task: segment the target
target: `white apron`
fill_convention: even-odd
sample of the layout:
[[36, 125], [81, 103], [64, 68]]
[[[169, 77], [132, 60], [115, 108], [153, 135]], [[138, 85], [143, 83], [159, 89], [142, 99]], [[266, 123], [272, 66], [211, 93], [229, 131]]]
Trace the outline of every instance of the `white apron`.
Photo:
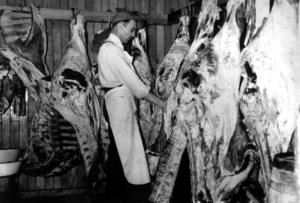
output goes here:
[[121, 86], [113, 89], [108, 92], [104, 96], [110, 124], [116, 144], [117, 149], [119, 154], [125, 176], [128, 182], [132, 184], [145, 184], [150, 182], [150, 176], [145, 153], [138, 124], [137, 117], [137, 110], [134, 96], [127, 87]]

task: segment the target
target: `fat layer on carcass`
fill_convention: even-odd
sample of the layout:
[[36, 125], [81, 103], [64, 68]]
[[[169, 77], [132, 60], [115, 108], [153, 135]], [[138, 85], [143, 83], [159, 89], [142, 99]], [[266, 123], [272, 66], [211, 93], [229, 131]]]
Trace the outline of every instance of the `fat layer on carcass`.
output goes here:
[[83, 16], [79, 15], [77, 17], [77, 23], [73, 20], [71, 24], [72, 37], [68, 45], [63, 57], [54, 74], [54, 77], [52, 83], [52, 99], [51, 101], [54, 107], [66, 120], [70, 122], [75, 129], [86, 171], [88, 175], [91, 168], [97, 160], [98, 154], [98, 138], [97, 140], [100, 122], [100, 108], [94, 86], [91, 82], [91, 71], [86, 51], [84, 33], [84, 20]]
[[249, 131], [251, 137], [258, 145], [261, 158], [261, 172], [266, 192], [268, 191], [272, 166], [272, 160], [275, 154], [287, 151], [289, 143], [296, 126], [296, 121], [299, 116], [299, 105], [300, 99], [299, 95], [300, 79], [300, 73], [299, 68], [300, 64], [299, 39], [299, 21], [299, 2], [295, 1], [289, 1], [279, 0], [274, 2], [272, 10], [266, 22], [256, 36], [253, 37], [249, 44], [242, 53], [241, 62], [243, 69], [243, 79], [241, 91], [241, 101], [240, 105], [244, 118], [244, 122]]
[[[190, 163], [192, 195], [192, 202], [217, 202], [230, 199], [241, 184], [248, 176], [255, 163], [255, 150], [250, 147], [246, 150], [248, 142], [247, 135], [242, 133], [243, 139], [235, 139], [232, 141], [238, 122], [239, 83], [241, 70], [239, 65], [240, 59], [240, 39], [243, 28], [239, 23], [237, 17], [239, 15], [245, 15], [244, 10], [244, 1], [229, 1], [226, 8], [227, 12], [226, 22], [218, 33], [214, 36], [215, 23], [219, 16], [219, 9], [216, 4], [216, 1], [205, 1], [202, 5], [202, 10], [199, 15], [198, 24], [194, 40], [189, 51], [186, 56], [180, 70], [178, 82], [168, 101], [167, 112], [166, 117], [171, 120], [171, 130], [170, 134], [177, 134], [174, 130], [179, 129], [187, 136], [187, 147]], [[238, 173], [234, 170], [242, 166], [232, 166], [233, 162], [225, 161], [228, 151], [232, 150], [231, 143], [235, 146], [245, 146], [244, 153], [240, 154], [241, 159], [248, 157], [251, 161]]]

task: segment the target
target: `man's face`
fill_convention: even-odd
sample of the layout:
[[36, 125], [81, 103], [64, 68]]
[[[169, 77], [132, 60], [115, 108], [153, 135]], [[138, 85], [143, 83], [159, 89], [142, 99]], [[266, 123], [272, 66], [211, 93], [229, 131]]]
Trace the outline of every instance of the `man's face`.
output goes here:
[[120, 31], [121, 35], [120, 38], [122, 43], [127, 43], [130, 39], [135, 37], [136, 29], [136, 24], [135, 20], [131, 20], [127, 23], [125, 22], [120, 24], [121, 28], [121, 33]]

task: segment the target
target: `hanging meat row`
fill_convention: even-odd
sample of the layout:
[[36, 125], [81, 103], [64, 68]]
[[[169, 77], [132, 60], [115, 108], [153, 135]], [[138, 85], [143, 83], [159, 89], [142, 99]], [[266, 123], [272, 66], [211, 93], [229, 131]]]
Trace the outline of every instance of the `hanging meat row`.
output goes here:
[[[168, 105], [164, 117], [164, 133], [168, 139], [160, 158], [156, 179], [150, 199], [154, 202], [169, 202], [183, 151], [187, 148], [190, 162], [192, 202], [247, 202], [251, 201], [264, 202], [274, 201], [274, 196], [270, 195], [272, 165], [275, 155], [289, 151], [289, 144], [293, 141], [292, 136], [296, 131], [296, 122], [299, 117], [299, 94], [296, 90], [299, 85], [299, 72], [295, 68], [300, 65], [299, 56], [298, 10], [299, 2], [276, 1], [266, 22], [260, 27], [255, 27], [255, 1], [228, 1], [226, 8], [226, 19], [220, 30], [216, 30], [220, 12], [216, 1], [203, 1], [194, 40], [187, 53], [182, 51], [184, 58], [182, 63], [178, 62], [178, 66], [166, 65], [171, 71], [164, 75], [166, 57], [157, 73], [158, 88], [162, 90], [170, 88], [168, 95]], [[168, 79], [168, 73], [176, 73]], [[162, 84], [166, 77], [168, 83]]]

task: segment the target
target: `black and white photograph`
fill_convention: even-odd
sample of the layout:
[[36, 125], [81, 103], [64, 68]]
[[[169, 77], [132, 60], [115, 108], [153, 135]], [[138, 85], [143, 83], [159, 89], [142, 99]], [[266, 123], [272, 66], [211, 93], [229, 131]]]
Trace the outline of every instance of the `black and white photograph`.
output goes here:
[[0, 0], [0, 203], [300, 203], [300, 0]]

